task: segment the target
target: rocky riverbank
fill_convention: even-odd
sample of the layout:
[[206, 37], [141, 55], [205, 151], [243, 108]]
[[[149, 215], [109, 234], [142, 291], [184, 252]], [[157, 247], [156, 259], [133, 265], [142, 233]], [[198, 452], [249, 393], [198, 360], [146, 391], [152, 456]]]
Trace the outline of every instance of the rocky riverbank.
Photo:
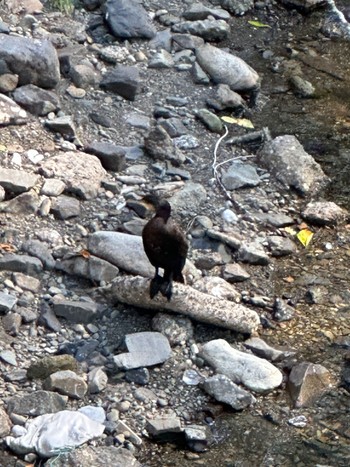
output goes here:
[[[91, 466], [240, 465], [349, 465], [348, 417], [349, 401], [349, 218], [345, 183], [349, 169], [348, 108], [349, 34], [348, 11], [344, 3], [302, 0], [254, 2], [230, 0], [195, 2], [84, 0], [68, 15], [36, 0], [0, 2], [0, 199], [1, 240], [0, 413], [0, 466]], [[150, 301], [147, 288], [154, 271], [143, 251], [140, 234], [151, 213], [142, 196], [152, 191], [168, 199], [191, 244], [185, 269], [186, 285], [175, 284], [171, 302], [160, 296]]]

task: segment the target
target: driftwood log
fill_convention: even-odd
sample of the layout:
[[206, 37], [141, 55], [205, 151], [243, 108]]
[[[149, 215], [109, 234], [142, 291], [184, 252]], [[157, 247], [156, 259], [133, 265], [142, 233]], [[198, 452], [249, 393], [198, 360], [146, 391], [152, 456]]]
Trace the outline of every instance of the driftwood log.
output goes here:
[[120, 302], [134, 306], [147, 309], [169, 311], [183, 314], [195, 320], [222, 327], [244, 333], [250, 334], [256, 330], [260, 322], [258, 314], [254, 311], [242, 305], [206, 294], [196, 290], [189, 286], [178, 283], [173, 283], [173, 294], [170, 302], [159, 293], [154, 299], [150, 299], [149, 292], [150, 280], [140, 276], [120, 276], [107, 286], [100, 289], [105, 296], [113, 303]]

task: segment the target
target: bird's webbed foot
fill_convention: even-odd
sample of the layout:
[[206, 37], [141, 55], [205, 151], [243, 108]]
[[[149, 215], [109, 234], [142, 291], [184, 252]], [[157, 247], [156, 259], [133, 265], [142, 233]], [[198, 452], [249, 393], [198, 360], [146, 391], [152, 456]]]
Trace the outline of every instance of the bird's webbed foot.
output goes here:
[[156, 274], [152, 280], [151, 279], [150, 288], [150, 298], [153, 299], [161, 289], [161, 284], [162, 286], [163, 280], [161, 276], [159, 276], [156, 272]]
[[166, 279], [161, 285], [160, 290], [161, 294], [165, 297], [166, 297], [168, 301], [170, 301], [172, 296], [173, 289], [172, 284], [172, 280], [167, 281]]

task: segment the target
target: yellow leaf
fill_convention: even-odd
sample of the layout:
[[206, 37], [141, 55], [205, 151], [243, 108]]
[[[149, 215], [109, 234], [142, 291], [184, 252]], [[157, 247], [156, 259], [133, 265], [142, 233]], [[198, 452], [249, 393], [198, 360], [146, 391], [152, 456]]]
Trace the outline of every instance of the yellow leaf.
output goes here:
[[15, 252], [16, 250], [16, 248], [12, 245], [5, 243], [0, 243], [0, 249], [1, 249], [7, 252]]
[[231, 117], [227, 116], [224, 116], [220, 118], [227, 123], [236, 124], [243, 127], [248, 128], [254, 128], [254, 126], [250, 120], [243, 118], [242, 119], [238, 118]]
[[262, 28], [271, 28], [271, 26], [270, 25], [259, 22], [260, 21], [249, 20], [248, 23], [253, 26], [255, 27]]
[[80, 255], [86, 259], [89, 259], [91, 255], [89, 251], [85, 249], [82, 249], [79, 253]]
[[308, 229], [302, 229], [297, 235], [297, 237], [301, 243], [302, 243], [305, 248], [309, 245], [314, 234]]

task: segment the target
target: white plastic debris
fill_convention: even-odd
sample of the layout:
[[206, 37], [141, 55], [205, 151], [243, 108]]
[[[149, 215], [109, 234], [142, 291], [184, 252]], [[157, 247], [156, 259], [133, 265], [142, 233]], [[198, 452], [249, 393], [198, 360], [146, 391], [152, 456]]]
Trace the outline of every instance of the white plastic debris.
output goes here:
[[25, 426], [27, 432], [22, 436], [15, 438], [11, 436], [6, 436], [5, 441], [9, 448], [17, 454], [25, 454], [30, 452], [34, 452], [43, 457], [51, 457], [56, 455], [65, 450], [72, 449], [94, 438], [101, 436], [104, 430], [104, 425], [93, 420], [82, 413], [65, 410], [52, 414], [45, 414], [27, 422]]
[[182, 378], [183, 382], [187, 385], [191, 385], [195, 386], [197, 385], [205, 379], [204, 377], [195, 370], [191, 369], [187, 369], [189, 370], [185, 370], [185, 371]]
[[296, 427], [301, 428], [305, 427], [307, 425], [308, 421], [306, 417], [302, 415], [298, 415], [300, 416], [297, 416], [288, 420], [288, 424], [289, 424]]

